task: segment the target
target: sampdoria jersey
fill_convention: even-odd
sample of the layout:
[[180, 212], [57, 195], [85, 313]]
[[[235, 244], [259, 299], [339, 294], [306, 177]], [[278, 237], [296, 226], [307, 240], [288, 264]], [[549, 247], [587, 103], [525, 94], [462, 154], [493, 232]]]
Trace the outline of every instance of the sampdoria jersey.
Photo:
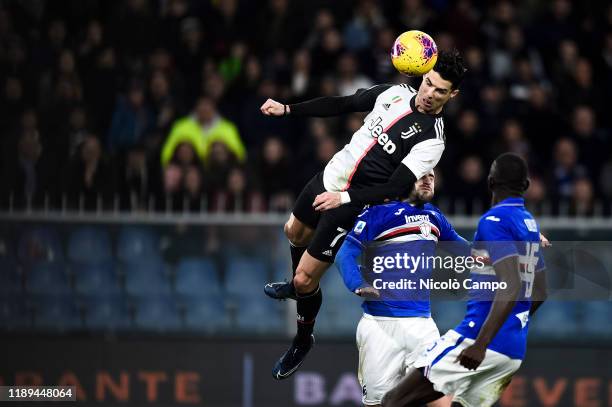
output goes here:
[[[522, 359], [525, 354], [531, 296], [535, 273], [544, 269], [544, 262], [540, 248], [539, 228], [533, 217], [526, 209], [522, 198], [509, 198], [494, 206], [480, 218], [471, 253], [475, 256], [483, 256], [490, 259], [491, 266], [471, 270], [471, 278], [473, 282], [498, 281], [493, 268], [494, 264], [510, 256], [519, 256], [520, 276], [522, 285], [520, 297], [510, 315], [489, 345], [488, 348], [514, 359]], [[471, 289], [465, 318], [455, 329], [460, 335], [472, 339], [476, 338], [490, 311], [494, 294], [489, 290]]]
[[323, 180], [327, 191], [345, 191], [351, 186], [366, 187], [386, 183], [400, 164], [406, 165], [418, 179], [435, 167], [441, 157], [445, 147], [444, 124], [441, 114], [435, 115], [420, 113], [415, 106], [416, 90], [405, 84], [400, 85], [379, 85], [366, 89], [360, 89], [354, 96], [358, 98], [369, 99], [376, 98], [371, 111], [364, 120], [364, 124], [352, 137], [351, 141], [330, 160], [324, 171]]
[[[366, 251], [366, 264], [369, 269], [374, 257], [394, 257], [405, 253], [415, 258], [435, 255], [437, 241], [455, 241], [455, 254], [469, 255], [469, 243], [459, 236], [441, 212], [434, 205], [413, 206], [405, 202], [392, 202], [392, 203], [370, 207], [360, 214], [353, 229], [348, 235], [336, 259], [336, 264], [340, 271], [346, 286], [352, 292], [367, 285], [360, 271], [357, 258], [361, 252]], [[381, 300], [366, 301], [361, 305], [365, 313], [376, 316], [399, 317], [430, 317], [429, 290], [394, 290], [390, 293], [382, 293]], [[420, 267], [413, 274], [404, 268], [398, 269], [386, 267], [384, 271], [377, 275], [386, 281], [397, 281], [403, 278], [413, 280], [418, 284], [418, 280], [430, 278], [432, 270], [427, 267]], [[368, 278], [377, 276], [366, 270]]]

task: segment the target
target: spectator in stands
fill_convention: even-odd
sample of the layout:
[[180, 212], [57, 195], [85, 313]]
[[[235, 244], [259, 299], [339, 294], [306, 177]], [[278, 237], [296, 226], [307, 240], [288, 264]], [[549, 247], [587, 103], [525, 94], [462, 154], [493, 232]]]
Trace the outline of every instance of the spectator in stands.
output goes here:
[[18, 140], [16, 154], [11, 155], [4, 161], [3, 182], [2, 193], [5, 197], [4, 202], [16, 208], [35, 207], [40, 208], [54, 203], [58, 180], [56, 174], [57, 165], [53, 160], [53, 155], [43, 154], [44, 149], [40, 139], [40, 135], [36, 129], [27, 129], [22, 132]]
[[156, 181], [160, 181], [152, 174], [147, 161], [146, 148], [141, 145], [135, 145], [129, 149], [126, 153], [118, 174], [119, 187], [119, 191], [121, 199], [121, 208], [125, 210], [146, 210], [149, 206], [149, 201], [153, 196]]
[[203, 200], [205, 199], [204, 192], [204, 176], [201, 167], [193, 165], [186, 169], [184, 177], [183, 188], [183, 210], [198, 211], [207, 209], [207, 203]]
[[471, 155], [461, 161], [459, 167], [458, 179], [452, 181], [448, 186], [453, 192], [454, 204], [454, 209], [456, 213], [473, 215], [482, 212], [483, 208], [486, 208], [490, 200], [486, 187], [486, 176], [482, 160], [479, 156]]
[[292, 185], [293, 179], [292, 169], [287, 152], [286, 147], [278, 137], [270, 136], [264, 143], [261, 156], [258, 164], [256, 168], [256, 172], [260, 178], [259, 183], [264, 198], [269, 210], [280, 211], [290, 210], [293, 199]]
[[219, 115], [214, 104], [210, 98], [203, 97], [198, 101], [193, 115], [179, 119], [175, 122], [169, 135], [163, 146], [161, 157], [162, 166], [166, 167], [173, 155], [175, 150], [179, 144], [184, 142], [190, 144], [200, 160], [205, 163], [211, 153], [213, 144], [222, 143], [238, 162], [243, 162], [246, 158], [246, 151], [236, 127], [233, 123]]
[[[604, 175], [611, 123], [603, 97], [610, 84], [612, 61], [612, 36], [609, 32], [610, 7], [600, 2], [587, 6], [565, 0], [553, 1], [548, 8], [504, 0], [483, 8], [468, 0], [430, 3], [420, 0], [389, 2], [360, 0], [348, 13], [344, 2], [329, 2], [311, 7], [285, 0], [269, 0], [263, 5], [235, 0], [213, 2], [132, 0], [117, 3], [43, 0], [35, 3], [5, 2], [0, 7], [0, 130], [3, 155], [3, 175], [15, 170], [17, 144], [26, 130], [19, 118], [33, 105], [38, 117], [35, 127], [42, 146], [39, 162], [53, 162], [76, 152], [86, 133], [103, 134], [104, 153], [130, 151], [118, 171], [134, 166], [133, 182], [137, 184], [140, 158], [132, 158], [130, 146], [146, 147], [148, 157], [162, 153], [163, 159], [149, 160], [149, 179], [176, 174], [180, 201], [184, 188], [187, 167], [163, 172], [161, 168], [169, 166], [181, 141], [191, 144], [206, 192], [225, 188], [230, 168], [237, 164], [258, 170], [260, 162], [246, 161], [247, 152], [257, 157], [267, 136], [274, 133], [303, 165], [299, 176], [310, 176], [319, 166], [317, 150], [331, 150], [330, 146], [343, 143], [361, 123], [358, 115], [339, 120], [327, 119], [325, 137], [314, 138], [308, 120], [270, 120], [259, 113], [259, 107], [268, 96], [290, 103], [318, 95], [329, 96], [350, 93], [374, 79], [376, 83], [403, 81], [415, 86], [418, 82], [400, 76], [390, 63], [389, 50], [396, 36], [408, 27], [432, 32], [440, 49], [456, 43], [463, 51], [469, 67], [456, 108], [449, 111], [447, 158], [441, 162], [441, 171], [449, 176], [475, 151], [491, 152], [499, 148], [530, 152], [529, 162], [550, 182], [546, 199], [558, 199], [552, 168], [562, 167], [548, 151], [564, 135], [574, 140], [581, 155], [576, 160], [586, 166], [597, 197], [606, 198], [605, 207], [611, 206]], [[147, 78], [138, 92], [118, 98], [121, 88], [131, 89], [130, 77]], [[178, 119], [191, 105], [198, 104], [190, 126]], [[196, 98], [203, 94], [214, 102], [203, 108]], [[222, 137], [209, 137], [212, 130], [223, 127]], [[165, 184], [159, 180], [155, 193], [162, 195]], [[235, 126], [216, 126], [225, 122], [221, 115], [231, 120]], [[569, 205], [570, 187], [564, 186], [564, 196]], [[513, 122], [518, 123], [524, 132], [514, 131]]]
[[337, 68], [338, 74], [338, 78], [337, 78], [339, 94], [342, 96], [346, 96], [354, 94], [360, 88], [366, 89], [373, 86], [373, 82], [364, 75], [359, 73], [359, 65], [357, 60], [353, 54], [347, 53], [341, 55], [339, 59]]
[[68, 193], [69, 205], [74, 208], [90, 210], [96, 210], [110, 207], [114, 205], [113, 198], [115, 189], [113, 171], [112, 166], [103, 155], [102, 146], [100, 140], [94, 135], [90, 134], [85, 139], [81, 145], [79, 153], [69, 164], [64, 178], [67, 183], [67, 188], [65, 189]]
[[572, 116], [572, 128], [574, 140], [576, 141], [579, 152], [580, 152], [579, 161], [585, 164], [587, 169], [592, 176], [594, 184], [598, 182], [601, 168], [607, 157], [609, 152], [610, 143], [608, 140], [608, 134], [604, 131], [597, 128], [596, 117], [594, 110], [590, 106], [584, 105], [578, 105], [574, 110]]
[[571, 204], [570, 202], [569, 212], [570, 216], [592, 216], [594, 213], [594, 196], [593, 185], [589, 178], [585, 177], [580, 177], [573, 182], [572, 189]]
[[63, 127], [62, 131], [59, 135], [57, 142], [56, 150], [58, 151], [58, 157], [63, 160], [68, 160], [73, 158], [78, 152], [81, 145], [89, 133], [88, 119], [84, 107], [80, 106], [76, 106], [70, 113], [67, 123]]
[[154, 119], [152, 113], [147, 104], [145, 97], [145, 90], [142, 83], [138, 80], [133, 80], [130, 85], [126, 96], [118, 98], [108, 135], [108, 146], [111, 151], [124, 151], [130, 147], [145, 141], [145, 137], [149, 134], [154, 124]]
[[214, 210], [222, 212], [261, 212], [265, 210], [264, 200], [262, 194], [253, 187], [244, 168], [237, 166], [230, 170], [227, 179], [227, 184], [225, 189], [215, 194], [214, 205]]
[[582, 165], [578, 163], [578, 152], [575, 142], [568, 138], [560, 138], [554, 146], [553, 164], [550, 184], [552, 188], [550, 192], [556, 201], [560, 200], [567, 201], [571, 198], [573, 190], [573, 184], [576, 179], [588, 176], [586, 170]]
[[545, 184], [542, 178], [536, 174], [532, 174], [530, 177], [530, 184], [528, 189], [525, 194], [525, 198], [529, 205], [530, 210], [532, 210], [538, 214], [542, 214], [543, 209], [542, 207], [544, 203], [547, 193]]

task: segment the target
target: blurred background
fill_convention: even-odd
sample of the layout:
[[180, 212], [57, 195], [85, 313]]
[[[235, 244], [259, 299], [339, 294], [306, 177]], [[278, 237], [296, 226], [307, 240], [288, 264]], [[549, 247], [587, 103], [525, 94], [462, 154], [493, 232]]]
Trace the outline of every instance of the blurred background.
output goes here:
[[[467, 239], [472, 236], [478, 217], [490, 205], [485, 180], [493, 157], [511, 150], [527, 158], [532, 178], [527, 201], [550, 240], [606, 241], [612, 236], [612, 124], [605, 99], [612, 91], [612, 5], [596, 1], [436, 1], [157, 0], [0, 0], [0, 325], [4, 364], [0, 369], [0, 383], [80, 384], [80, 400], [97, 405], [126, 401], [141, 405], [358, 405], [361, 391], [355, 379], [354, 331], [361, 312], [358, 299], [347, 292], [333, 267], [323, 280], [324, 303], [316, 328], [324, 342], [305, 366], [307, 372], [284, 384], [272, 383], [268, 371], [282, 351], [294, 324], [292, 304], [270, 302], [260, 291], [265, 281], [290, 278], [288, 244], [281, 230], [297, 194], [362, 124], [364, 113], [326, 119], [266, 118], [258, 108], [269, 97], [289, 104], [322, 95], [348, 95], [377, 83], [406, 82], [418, 87], [420, 80], [397, 75], [388, 53], [397, 34], [412, 28], [432, 33], [440, 49], [458, 47], [470, 67], [459, 94], [445, 109], [447, 149], [438, 169], [436, 202]], [[601, 361], [612, 358], [612, 308], [609, 301], [546, 303], [531, 333], [533, 353], [528, 356], [520, 389], [502, 399], [502, 405], [593, 406], [612, 402], [605, 390], [611, 378]], [[463, 317], [463, 303], [434, 302], [434, 315], [441, 331], [453, 326]], [[199, 380], [187, 381], [209, 397], [179, 397], [177, 368], [197, 372]], [[544, 403], [541, 389], [557, 389], [559, 396]], [[164, 373], [154, 380], [137, 369]], [[547, 381], [539, 386], [530, 384], [539, 377]]]

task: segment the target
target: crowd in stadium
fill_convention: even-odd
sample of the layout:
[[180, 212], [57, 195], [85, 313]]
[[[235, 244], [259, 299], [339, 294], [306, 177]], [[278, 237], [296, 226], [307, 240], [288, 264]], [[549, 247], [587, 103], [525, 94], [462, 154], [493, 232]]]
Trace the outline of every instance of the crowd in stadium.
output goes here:
[[109, 2], [103, 0], [0, 2], [0, 110], [2, 209], [40, 208], [202, 211], [288, 211], [299, 190], [361, 126], [364, 113], [329, 119], [268, 118], [258, 110], [267, 97], [289, 103], [323, 95], [348, 95], [377, 83], [406, 81], [418, 87], [418, 79], [401, 78], [390, 63], [389, 51], [397, 35], [411, 28], [431, 33], [441, 49], [456, 47], [462, 52], [469, 68], [459, 96], [445, 109], [447, 146], [439, 170], [438, 202], [450, 213], [479, 214], [488, 204], [486, 177], [491, 160], [502, 151], [515, 151], [528, 159], [533, 179], [527, 197], [537, 213], [588, 216], [609, 213], [612, 196], [611, 122], [605, 98], [612, 90], [612, 6], [598, 2], [561, 0], [520, 2], [463, 0], [344, 1], [136, 0]]

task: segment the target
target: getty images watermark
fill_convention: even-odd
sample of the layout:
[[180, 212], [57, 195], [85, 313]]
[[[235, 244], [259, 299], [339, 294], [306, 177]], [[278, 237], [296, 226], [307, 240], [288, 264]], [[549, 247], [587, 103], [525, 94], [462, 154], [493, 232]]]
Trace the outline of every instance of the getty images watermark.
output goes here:
[[421, 254], [417, 256], [406, 253], [395, 252], [389, 255], [379, 255], [372, 257], [371, 268], [371, 274], [365, 276], [372, 286], [379, 290], [449, 290], [472, 289], [493, 291], [507, 289], [507, 283], [502, 281], [477, 281], [472, 278], [449, 278], [441, 280], [423, 276], [428, 274], [425, 270], [444, 270], [461, 274], [467, 271], [476, 274], [495, 275], [488, 260], [485, 256], [445, 256]]
[[[530, 294], [536, 274], [545, 269], [548, 301], [612, 301], [612, 241], [557, 241], [551, 247], [543, 248], [536, 242], [509, 241], [485, 242], [476, 242], [467, 247], [463, 244], [445, 241], [438, 242], [432, 247], [432, 242], [414, 241], [400, 242], [376, 242], [366, 245], [360, 263], [360, 272], [364, 282], [380, 291], [380, 300], [398, 301], [405, 300], [427, 301], [431, 299], [456, 299], [462, 301], [474, 295], [485, 301], [493, 300], [497, 291], [511, 288], [496, 276], [490, 257], [500, 260], [512, 255], [518, 255], [519, 273], [522, 287]], [[532, 293], [531, 300], [539, 300], [537, 293]]]

